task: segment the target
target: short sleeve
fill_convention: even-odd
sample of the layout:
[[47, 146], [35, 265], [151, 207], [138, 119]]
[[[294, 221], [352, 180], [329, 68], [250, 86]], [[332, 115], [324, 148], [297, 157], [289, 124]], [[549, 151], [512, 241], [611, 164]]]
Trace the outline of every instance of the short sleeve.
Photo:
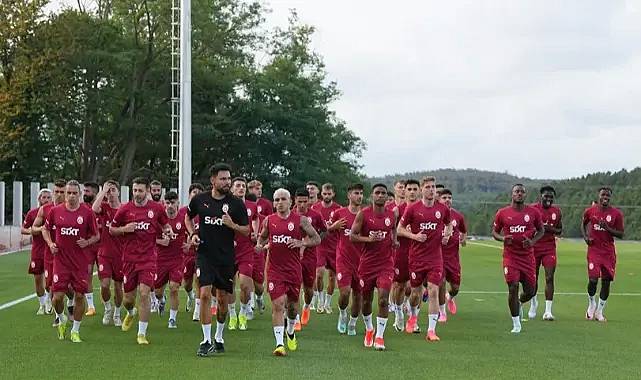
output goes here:
[[198, 204], [199, 206], [198, 196], [194, 196], [190, 201], [188, 206], [187, 209], [187, 215], [188, 215], [190, 219], [192, 219], [198, 215]]
[[460, 215], [458, 227], [460, 232], [463, 233], [467, 233], [467, 228], [464, 216], [461, 213]]
[[232, 214], [230, 215], [235, 223], [241, 226], [247, 226], [249, 223], [246, 208], [243, 202], [239, 200], [238, 199], [235, 203], [236, 207], [232, 210]]
[[125, 223], [125, 218], [127, 210], [125, 209], [127, 209], [126, 205], [124, 205], [117, 210], [112, 221], [112, 226], [115, 227], [119, 227], [124, 225]]
[[402, 216], [400, 218], [399, 225], [403, 228], [407, 227], [406, 226], [411, 224], [412, 220], [412, 208], [413, 207], [410, 206], [406, 207], [404, 212]]
[[493, 225], [493, 230], [498, 233], [499, 232], [503, 229], [502, 214], [501, 210], [500, 210], [496, 213]]

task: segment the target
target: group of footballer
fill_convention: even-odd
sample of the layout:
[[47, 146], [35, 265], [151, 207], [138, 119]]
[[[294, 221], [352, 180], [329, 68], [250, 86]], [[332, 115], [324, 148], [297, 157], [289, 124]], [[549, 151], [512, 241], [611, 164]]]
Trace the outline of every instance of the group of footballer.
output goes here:
[[[102, 323], [129, 331], [138, 318], [137, 344], [148, 345], [147, 330], [150, 312], [166, 313], [165, 287], [169, 296], [168, 328], [176, 329], [181, 285], [187, 293], [186, 312], [193, 312], [192, 319], [201, 323], [203, 336], [196, 355], [207, 356], [224, 352], [223, 330], [246, 330], [255, 310], [263, 314], [265, 285], [271, 301], [273, 331], [276, 343], [273, 355], [282, 356], [298, 348], [296, 333], [309, 323], [311, 312], [332, 313], [333, 293], [338, 286], [338, 333], [354, 336], [360, 315], [365, 323], [364, 346], [385, 351], [384, 335], [389, 313], [393, 313], [395, 330], [420, 334], [419, 313], [422, 303], [427, 303], [427, 342], [439, 341], [436, 324], [447, 322], [447, 312], [457, 314], [456, 298], [461, 282], [460, 246], [466, 246], [467, 230], [464, 216], [452, 207], [452, 191], [437, 183], [434, 177], [396, 181], [392, 189], [381, 183], [372, 186], [367, 203], [363, 184], [351, 184], [347, 190], [347, 206], [336, 204], [333, 184], [310, 181], [292, 194], [285, 188], [276, 189], [271, 200], [263, 198], [261, 181], [231, 176], [231, 166], [219, 162], [210, 168], [211, 187], [196, 183], [189, 187], [189, 205], [181, 207], [176, 191], [163, 192], [161, 182], [137, 178], [132, 181], [132, 200], [122, 205], [117, 181], [109, 180], [100, 188], [97, 183], [57, 180], [52, 190], [42, 189], [38, 197], [39, 206], [27, 212], [21, 233], [33, 237], [29, 273], [33, 275], [39, 303], [38, 315], [55, 314], [54, 324], [62, 341], [69, 331], [70, 341], [81, 342], [80, 327], [83, 316], [96, 316], [92, 280], [95, 266], [100, 282], [100, 293], [104, 309]], [[497, 211], [492, 230], [493, 238], [503, 242], [503, 271], [508, 289], [508, 303], [513, 323], [512, 333], [520, 333], [524, 304], [530, 301], [529, 318], [536, 318], [538, 274], [542, 265], [545, 273], [545, 310], [542, 320], [553, 321], [552, 305], [557, 257], [556, 241], [563, 228], [561, 209], [554, 204], [555, 190], [550, 186], [542, 186], [537, 204], [525, 205], [526, 188], [518, 183], [511, 188], [511, 204]], [[603, 313], [615, 275], [616, 257], [614, 237], [623, 238], [624, 228], [623, 213], [610, 205], [612, 190], [605, 186], [598, 191], [598, 200], [584, 212], [581, 228], [587, 248], [589, 302], [585, 318], [606, 321]], [[372, 318], [375, 289], [377, 294], [376, 327]], [[599, 278], [602, 286], [597, 303], [596, 294]], [[216, 319], [214, 339], [211, 332], [213, 315]], [[239, 312], [234, 291], [238, 286]]]

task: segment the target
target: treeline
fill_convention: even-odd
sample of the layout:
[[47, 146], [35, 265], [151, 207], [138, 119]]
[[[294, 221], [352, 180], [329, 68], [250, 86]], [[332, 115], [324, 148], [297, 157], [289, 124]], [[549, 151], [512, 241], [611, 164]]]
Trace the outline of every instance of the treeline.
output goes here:
[[427, 172], [418, 172], [388, 176], [383, 178], [370, 178], [372, 182], [381, 180], [390, 185], [398, 178], [421, 178], [427, 175], [434, 175], [440, 183], [444, 184], [454, 192], [454, 207], [465, 213], [471, 233], [479, 235], [489, 235], [496, 210], [510, 203], [510, 188], [515, 183], [524, 183], [528, 191], [528, 202], [537, 202], [540, 185], [551, 184], [557, 190], [557, 203], [562, 207], [564, 223], [564, 237], [581, 237], [579, 227], [584, 209], [596, 200], [598, 189], [602, 186], [609, 186], [613, 188], [612, 204], [617, 207], [621, 206], [626, 220], [626, 239], [641, 241], [641, 167], [630, 171], [607, 172], [590, 174], [581, 177], [564, 180], [536, 180], [517, 177], [509, 174], [467, 169], [463, 170], [443, 169]]
[[[0, 176], [0, 180], [49, 182], [55, 178], [73, 178], [98, 181], [113, 177], [123, 183], [138, 175], [160, 179], [168, 187], [177, 185], [176, 163], [170, 161], [170, 87], [171, 1], [139, 0], [117, 0], [97, 1], [94, 9], [72, 8], [48, 15], [44, 14], [48, 0], [0, 1]], [[265, 24], [266, 9], [263, 1], [213, 0], [192, 0], [193, 53], [192, 76], [193, 178], [206, 182], [208, 165], [220, 160], [232, 163], [235, 174], [260, 179], [270, 188], [278, 186], [299, 187], [309, 178], [335, 182], [340, 189], [357, 179], [364, 144], [329, 107], [340, 95], [337, 84], [328, 78], [321, 55], [311, 49], [314, 28], [300, 23], [293, 11], [286, 29], [269, 29]]]

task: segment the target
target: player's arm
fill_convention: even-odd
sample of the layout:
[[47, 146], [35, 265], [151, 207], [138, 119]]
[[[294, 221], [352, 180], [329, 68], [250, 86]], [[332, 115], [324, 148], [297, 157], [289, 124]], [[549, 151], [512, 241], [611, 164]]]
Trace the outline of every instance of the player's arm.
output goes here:
[[502, 233], [502, 229], [503, 227], [500, 212], [498, 212], [495, 217], [495, 219], [492, 230], [492, 235], [495, 240], [506, 243], [507, 244], [511, 244], [512, 235], [503, 235]]
[[30, 229], [31, 235], [34, 236], [41, 234], [42, 232], [43, 227], [44, 223], [44, 210], [42, 206], [39, 209], [35, 219]]
[[400, 219], [397, 226], [396, 231], [397, 236], [421, 242], [423, 242], [427, 239], [427, 235], [419, 233], [414, 234], [408, 227], [411, 223], [411, 215], [408, 208]]
[[[562, 234], [563, 228], [562, 219], [562, 215], [563, 214], [559, 213], [558, 218], [558, 222], [556, 226], [557, 227], [547, 228], [547, 231], [552, 232], [557, 236], [559, 236]], [[548, 226], [546, 227], [551, 227], [549, 226]]]
[[165, 234], [161, 234], [163, 235], [159, 238], [156, 238], [156, 244], [162, 246], [166, 247], [168, 246], [170, 242], [170, 238]]
[[120, 236], [124, 235], [128, 233], [132, 233], [135, 231], [136, 223], [133, 221], [122, 226], [120, 224], [124, 223], [127, 210], [124, 209], [126, 208], [120, 207], [114, 216], [113, 222], [109, 228], [109, 233], [113, 236]]
[[249, 222], [247, 218], [247, 214], [245, 206], [240, 200], [242, 207], [237, 207], [238, 210], [234, 210], [234, 216], [230, 216], [228, 212], [225, 212], [222, 217], [222, 221], [224, 225], [238, 233], [242, 235], [247, 237], [250, 233]]
[[265, 249], [268, 242], [269, 233], [269, 229], [268, 218], [263, 219], [263, 224], [261, 232], [257, 238], [256, 249], [259, 252]]
[[25, 218], [25, 220], [22, 226], [21, 227], [21, 234], [24, 235], [31, 235], [31, 227], [33, 223], [29, 220], [31, 218]]
[[47, 225], [43, 225], [41, 232], [43, 238], [47, 244], [51, 252], [51, 253], [55, 255], [58, 251], [58, 247], [57, 246], [53, 240], [51, 235], [50, 226], [48, 222]]
[[[539, 240], [544, 236], [545, 232], [542, 222], [537, 225], [537, 229], [535, 235], [531, 238], [533, 239], [529, 239], [529, 246], [533, 246]], [[528, 241], [528, 239], [525, 240]]]
[[375, 241], [374, 239], [368, 236], [361, 236], [362, 225], [364, 217], [363, 216], [362, 211], [359, 211], [356, 216], [351, 230], [350, 237], [350, 241], [354, 243], [371, 243]]
[[110, 189], [112, 185], [105, 183], [97, 195], [92, 205], [92, 209], [94, 213], [98, 214], [98, 215], [102, 213], [102, 209], [101, 205], [104, 198], [106, 196]]
[[623, 239], [624, 234], [624, 230], [622, 216], [617, 216], [618, 221], [617, 219], [615, 222], [615, 226], [614, 227], [610, 227], [610, 225], [606, 222], [602, 220], [599, 222], [600, 226], [613, 236], [620, 239]]
[[253, 231], [251, 238], [252, 241], [256, 241], [257, 239], [257, 233], [255, 233], [259, 230], [260, 224], [260, 222], [258, 217], [254, 217], [256, 218], [252, 218], [251, 223], [251, 231]]
[[446, 245], [451, 237], [453, 233], [453, 226], [451, 220], [447, 225], [446, 223], [444, 230], [442, 240], [442, 245]]
[[310, 248], [319, 245], [321, 242], [321, 238], [314, 228], [311, 224], [308, 218], [304, 217], [301, 217], [300, 227], [304, 231], [308, 238], [302, 240], [302, 244], [301, 247]]
[[589, 232], [587, 227], [590, 222], [590, 218], [589, 217], [587, 209], [584, 213], [580, 228], [583, 238], [587, 245], [591, 245], [593, 241], [593, 239], [589, 236]]
[[[398, 228], [393, 228], [392, 231], [392, 242], [395, 248], [398, 248], [400, 244], [398, 240], [398, 234], [397, 232]], [[399, 222], [399, 212], [398, 207], [395, 207], [393, 213], [394, 211], [394, 226], [398, 226]]]

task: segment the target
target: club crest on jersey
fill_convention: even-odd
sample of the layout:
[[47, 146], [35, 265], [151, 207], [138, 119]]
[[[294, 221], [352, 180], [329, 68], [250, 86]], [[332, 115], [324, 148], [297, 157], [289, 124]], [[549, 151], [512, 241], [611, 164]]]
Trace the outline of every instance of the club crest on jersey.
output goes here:
[[531, 221], [530, 220], [530, 217], [527, 213], [524, 217], [524, 221], [527, 222]]
[[609, 222], [613, 221], [612, 220], [612, 219], [611, 215], [607, 215], [606, 217], [606, 221]]
[[44, 273], [45, 278], [48, 278], [49, 276], [49, 274], [47, 270], [45, 270]]
[[182, 228], [182, 224], [179, 222], [178, 222], [175, 227], [176, 227], [176, 230], [180, 230]]
[[127, 276], [125, 276], [127, 275], [123, 276], [123, 283], [126, 284], [127, 282]]
[[457, 221], [456, 220], [452, 220], [452, 226], [455, 227], [458, 225]]
[[79, 225], [83, 224], [84, 220], [82, 216], [78, 216], [76, 222], [77, 220], [77, 224], [81, 224]]
[[391, 225], [391, 221], [390, 218], [385, 218], [384, 222], [386, 226], [390, 227], [389, 226]]
[[592, 270], [594, 269], [594, 265], [591, 261], [589, 264], [589, 269]]
[[199, 277], [200, 277], [200, 272], [201, 274], [200, 269], [201, 268], [197, 268], [196, 271], [196, 276]]
[[229, 210], [229, 205], [225, 203], [224, 205], [223, 203], [222, 209], [223, 213], [227, 213]]
[[[289, 222], [287, 226], [287, 227], [289, 231], [293, 231], [294, 229], [294, 224], [291, 222]], [[311, 218], [310, 219], [311, 221]]]
[[36, 264], [34, 261], [33, 262], [32, 260], [30, 264], [31, 268], [35, 268]]
[[395, 268], [394, 270], [396, 275], [399, 275], [400, 273], [399, 268]]
[[365, 284], [363, 279], [360, 279], [359, 283], [361, 287], [364, 287]]
[[551, 218], [554, 222], [557, 218], [557, 217], [556, 213], [552, 213]]
[[416, 274], [415, 272], [411, 272], [411, 277], [414, 281], [416, 278]]
[[99, 266], [99, 271], [102, 272], [104, 271], [104, 266], [105, 265], [101, 264]]
[[260, 213], [262, 212], [262, 207], [261, 206], [257, 206], [257, 210], [259, 214]]
[[440, 211], [436, 211], [435, 213], [435, 217], [438, 219], [442, 218], [441, 217], [441, 215]]
[[56, 283], [57, 283], [59, 279], [58, 280], [58, 275], [56, 274], [54, 274], [53, 278], [53, 282]]
[[339, 281], [342, 280], [342, 273], [340, 272], [337, 273], [337, 278]]
[[274, 290], [274, 286], [273, 282], [269, 282], [268, 287], [269, 290], [272, 291]]
[[509, 272], [508, 267], [504, 267], [504, 274], [507, 275], [508, 273]]
[[247, 208], [247, 213], [248, 217], [251, 217], [252, 216], [252, 212], [250, 208]]
[[154, 217], [154, 214], [153, 210], [149, 210], [147, 214], [150, 219]]

